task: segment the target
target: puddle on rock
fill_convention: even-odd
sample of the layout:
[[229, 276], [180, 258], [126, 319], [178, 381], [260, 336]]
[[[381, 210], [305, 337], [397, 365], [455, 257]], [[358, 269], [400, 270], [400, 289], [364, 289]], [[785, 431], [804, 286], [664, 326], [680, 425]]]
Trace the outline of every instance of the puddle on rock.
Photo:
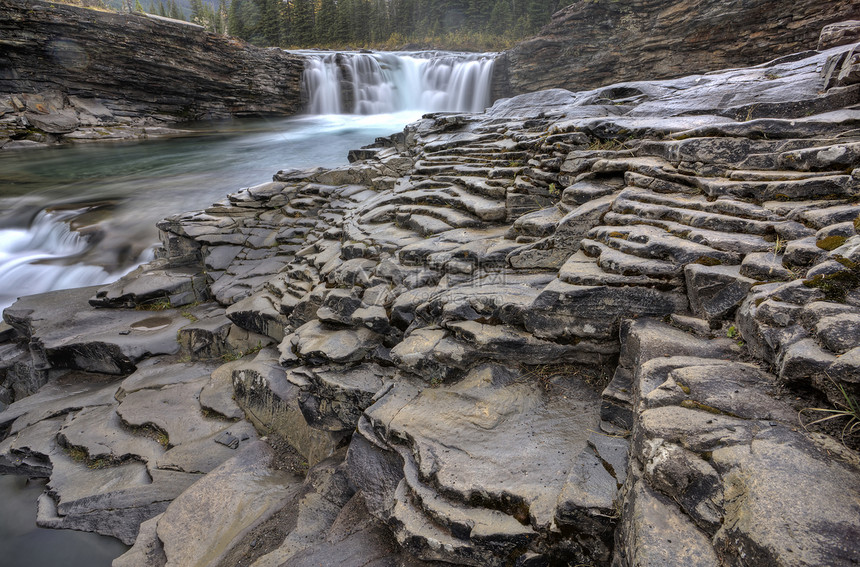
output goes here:
[[172, 323], [172, 319], [164, 316], [158, 316], [154, 317], [150, 317], [137, 322], [131, 325], [130, 328], [137, 331], [153, 331], [162, 329], [167, 327]]

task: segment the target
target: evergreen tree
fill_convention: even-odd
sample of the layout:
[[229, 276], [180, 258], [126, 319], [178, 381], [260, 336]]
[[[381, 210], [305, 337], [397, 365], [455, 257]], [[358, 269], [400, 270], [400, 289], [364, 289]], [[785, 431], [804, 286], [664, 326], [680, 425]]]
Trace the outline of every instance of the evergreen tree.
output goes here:
[[466, 14], [467, 18], [466, 23], [467, 28], [473, 30], [483, 30], [487, 28], [491, 13], [494, 7], [492, 0], [469, 0], [466, 7]]
[[335, 21], [335, 32], [338, 46], [347, 46], [351, 44], [355, 41], [353, 34], [353, 29], [351, 26], [351, 14], [348, 8], [351, 0], [338, 0]]
[[385, 0], [368, 0], [369, 9], [368, 18], [369, 22], [368, 27], [368, 40], [374, 43], [379, 43], [386, 40], [390, 35], [390, 31], [388, 19], [387, 6]]
[[184, 15], [182, 11], [179, 7], [175, 0], [169, 0], [168, 5], [168, 17], [179, 20], [185, 20]]
[[300, 46], [309, 46], [314, 44], [314, 7], [311, 0], [292, 0], [291, 5], [291, 22], [292, 38], [295, 43]]
[[528, 0], [526, 7], [526, 11], [529, 21], [529, 32], [532, 33], [540, 29], [550, 18], [555, 9], [556, 3], [551, 0]]
[[441, 12], [442, 33], [454, 32], [462, 28], [466, 17], [468, 0], [447, 0], [447, 2], [442, 3]]
[[140, 0], [135, 0], [134, 11], [140, 13], [144, 13], [144, 10], [140, 2]]
[[231, 0], [228, 8], [227, 17], [227, 34], [245, 39], [245, 29], [239, 13], [239, 6], [242, 0]]
[[228, 4], [227, 0], [220, 0], [218, 9], [215, 32], [219, 34], [224, 34], [227, 32]]
[[292, 25], [293, 19], [292, 10], [292, 6], [289, 2], [282, 1], [280, 5], [280, 46], [292, 46], [296, 45]]
[[281, 0], [262, 0], [260, 7], [262, 18], [260, 24], [260, 32], [264, 39], [265, 45], [272, 46], [279, 45], [281, 40], [281, 15], [280, 8]]
[[442, 25], [445, 8], [442, 2], [438, 2], [433, 0], [416, 0], [415, 5], [415, 13], [416, 31], [419, 37], [427, 38], [441, 35], [443, 32], [443, 25]]
[[337, 5], [334, 0], [321, 0], [315, 19], [315, 29], [314, 34], [316, 43], [327, 45], [335, 44], [339, 38], [338, 36]]
[[414, 33], [413, 16], [414, 4], [413, 0], [391, 0], [388, 5], [389, 9], [389, 20], [392, 33], [396, 33], [404, 37], [410, 36]]
[[499, 35], [503, 35], [511, 30], [513, 20], [512, 15], [512, 9], [509, 0], [497, 0], [494, 5], [491, 12], [487, 28], [490, 33]]
[[190, 21], [196, 23], [200, 24], [203, 14], [203, 5], [202, 0], [190, 0], [190, 4], [191, 14]]

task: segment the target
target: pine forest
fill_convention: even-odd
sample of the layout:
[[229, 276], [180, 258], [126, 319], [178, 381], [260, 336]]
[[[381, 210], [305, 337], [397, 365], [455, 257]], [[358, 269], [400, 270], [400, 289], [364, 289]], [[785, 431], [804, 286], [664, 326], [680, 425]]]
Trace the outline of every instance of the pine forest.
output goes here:
[[187, 10], [176, 0], [153, 0], [144, 8], [136, 1], [135, 9], [167, 17], [195, 22], [217, 33], [225, 33], [260, 46], [278, 46], [287, 48], [382, 49], [452, 49], [477, 51], [503, 49], [540, 29], [554, 12], [565, 5], [564, 0], [236, 0], [221, 0], [217, 6], [198, 0], [191, 0]]

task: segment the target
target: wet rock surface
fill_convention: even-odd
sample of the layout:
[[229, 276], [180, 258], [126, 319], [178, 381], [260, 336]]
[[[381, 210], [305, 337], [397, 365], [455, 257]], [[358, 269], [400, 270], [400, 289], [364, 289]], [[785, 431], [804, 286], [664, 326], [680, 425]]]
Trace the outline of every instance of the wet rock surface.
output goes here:
[[430, 114], [335, 170], [279, 171], [271, 183], [242, 189], [205, 209], [162, 220], [159, 258], [109, 286], [24, 298], [7, 310], [2, 357], [6, 408], [1, 414], [0, 470], [51, 478], [39, 510], [43, 525], [102, 531], [136, 544], [116, 565], [392, 566], [397, 565], [851, 565], [860, 560], [860, 459], [848, 416], [811, 424], [860, 395], [860, 275], [858, 82], [831, 84], [827, 70], [843, 64], [849, 47], [836, 47], [755, 67], [675, 80], [634, 84], [641, 95], [620, 105], [604, 105], [598, 91], [574, 93], [558, 89], [501, 101], [484, 114]]

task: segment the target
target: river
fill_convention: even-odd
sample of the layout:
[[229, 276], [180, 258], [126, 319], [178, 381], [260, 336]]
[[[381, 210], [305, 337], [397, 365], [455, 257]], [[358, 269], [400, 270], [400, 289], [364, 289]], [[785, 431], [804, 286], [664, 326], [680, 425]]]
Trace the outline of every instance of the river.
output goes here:
[[309, 102], [308, 115], [277, 120], [241, 120], [187, 125], [191, 136], [129, 143], [88, 144], [32, 150], [0, 152], [0, 310], [11, 304], [19, 296], [110, 282], [151, 257], [151, 247], [157, 243], [155, 222], [174, 213], [199, 209], [239, 189], [268, 181], [278, 169], [346, 165], [348, 150], [372, 143], [377, 136], [392, 134], [429, 111], [479, 111], [488, 105], [493, 55], [441, 53], [334, 53], [302, 52], [308, 59], [304, 82]]
[[[376, 137], [393, 134], [428, 111], [479, 111], [489, 105], [493, 54], [413, 53], [342, 53], [302, 52], [308, 59], [304, 80], [310, 107], [306, 115], [285, 119], [243, 120], [185, 125], [189, 135], [130, 143], [86, 144], [33, 150], [0, 152], [0, 310], [12, 304], [18, 296], [110, 282], [152, 257], [152, 248], [157, 244], [156, 221], [175, 213], [200, 209], [239, 189], [269, 181], [277, 170], [320, 166], [333, 167], [347, 164], [348, 150], [372, 143]], [[0, 476], [0, 564], [15, 567], [93, 567], [108, 564], [126, 548], [110, 537], [35, 528], [35, 502], [45, 483]]]
[[131, 143], [93, 144], [0, 153], [0, 303], [0, 309], [10, 305], [18, 296], [112, 281], [151, 255], [150, 247], [157, 243], [156, 222], [174, 213], [202, 208], [241, 188], [271, 181], [273, 173], [285, 168], [345, 165], [348, 150], [373, 142], [374, 138], [402, 129], [405, 124], [421, 116], [413, 111], [371, 116], [323, 115], [274, 120], [247, 120], [189, 125], [196, 135]]

